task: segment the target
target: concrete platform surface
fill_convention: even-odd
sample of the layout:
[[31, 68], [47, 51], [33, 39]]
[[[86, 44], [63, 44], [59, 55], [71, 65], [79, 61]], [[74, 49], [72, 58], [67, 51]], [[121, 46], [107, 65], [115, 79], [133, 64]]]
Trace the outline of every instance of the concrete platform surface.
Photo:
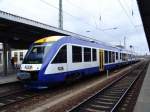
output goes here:
[[19, 81], [16, 76], [16, 74], [11, 74], [4, 76], [5, 75], [0, 75], [0, 84], [3, 84], [13, 82]]
[[139, 96], [134, 109], [134, 112], [150, 112], [150, 64], [149, 64], [147, 72], [142, 86]]
[[18, 70], [11, 67], [8, 68], [7, 74], [6, 76], [3, 72], [3, 68], [4, 67], [0, 66], [0, 84], [3, 84], [13, 82], [19, 81], [16, 76], [16, 75], [18, 71]]

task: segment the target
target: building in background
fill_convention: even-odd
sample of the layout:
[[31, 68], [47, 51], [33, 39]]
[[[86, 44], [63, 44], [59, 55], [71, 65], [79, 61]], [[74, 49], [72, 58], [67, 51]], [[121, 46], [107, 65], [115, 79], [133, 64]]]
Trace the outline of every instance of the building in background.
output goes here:
[[[19, 67], [23, 60], [27, 52], [27, 50], [11, 49], [11, 59], [13, 56], [16, 60], [15, 59], [16, 63], [14, 63], [18, 66], [16, 67]], [[3, 47], [1, 46], [3, 46], [1, 42], [0, 44], [0, 71], [1, 71], [3, 64], [4, 59], [3, 58]], [[7, 53], [7, 63], [9, 66], [8, 61], [10, 61], [9, 57], [8, 59], [8, 51]]]
[[27, 50], [19, 50], [13, 49], [11, 52], [11, 59], [13, 56], [16, 60], [15, 59], [16, 63], [15, 64], [19, 65], [19, 67], [22, 62], [27, 52]]

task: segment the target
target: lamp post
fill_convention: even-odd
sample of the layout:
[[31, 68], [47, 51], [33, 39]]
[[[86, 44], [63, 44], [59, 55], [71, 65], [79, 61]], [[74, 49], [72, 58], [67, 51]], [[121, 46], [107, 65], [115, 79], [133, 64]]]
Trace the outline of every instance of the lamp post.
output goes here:
[[92, 31], [89, 30], [86, 31], [87, 33]]
[[59, 0], [59, 21], [58, 25], [59, 23], [59, 28], [62, 29], [63, 29], [63, 13], [62, 4], [62, 0]]
[[132, 45], [129, 46], [131, 50], [133, 47]]
[[124, 36], [124, 48], [126, 48], [126, 36]]

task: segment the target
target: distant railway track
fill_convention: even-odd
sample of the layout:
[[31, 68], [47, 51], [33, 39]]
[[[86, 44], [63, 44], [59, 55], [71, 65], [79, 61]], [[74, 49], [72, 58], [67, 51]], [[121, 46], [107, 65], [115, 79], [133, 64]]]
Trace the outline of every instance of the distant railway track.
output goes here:
[[147, 65], [144, 69], [146, 70], [143, 70], [143, 71], [140, 75], [136, 82], [134, 83], [132, 87], [125, 96], [119, 104], [117, 108], [116, 109], [117, 112], [122, 112], [120, 111], [129, 112], [133, 112], [134, 107], [136, 103], [138, 97], [143, 83], [147, 70], [148, 66], [148, 62]]
[[145, 62], [144, 61], [141, 65], [136, 67], [137, 68], [133, 70], [127, 74], [118, 79], [114, 81], [110, 84], [99, 91], [95, 94], [85, 100], [77, 105], [78, 106], [73, 107], [69, 112], [96, 112], [101, 111], [112, 112], [118, 109], [118, 104], [119, 106], [121, 102], [122, 104], [122, 99], [126, 96], [129, 90], [133, 88], [132, 87], [137, 80], [140, 76], [143, 71], [146, 70], [148, 64]]

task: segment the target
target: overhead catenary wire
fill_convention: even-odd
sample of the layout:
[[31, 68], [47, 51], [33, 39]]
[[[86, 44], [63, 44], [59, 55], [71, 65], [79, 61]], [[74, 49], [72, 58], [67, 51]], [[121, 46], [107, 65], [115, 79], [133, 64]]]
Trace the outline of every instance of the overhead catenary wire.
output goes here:
[[[85, 23], [91, 26], [92, 26], [92, 25], [84, 21], [82, 21], [84, 20], [80, 18], [71, 14], [68, 12], [63, 10], [64, 13], [74, 18], [84, 22]], [[49, 3], [44, 0], [39, 0], [42, 2], [48, 5], [49, 6], [50, 6], [58, 10], [59, 8]], [[94, 27], [95, 27], [95, 26], [94, 25]]]
[[[83, 9], [81, 10], [87, 13], [91, 16], [92, 15], [93, 19], [95, 19], [93, 14], [90, 13], [90, 12], [81, 7], [77, 5], [75, 5], [69, 0], [63, 0], [65, 1], [71, 5], [72, 6], [76, 8]], [[101, 30], [104, 31], [108, 30], [112, 30], [116, 29], [116, 25], [115, 27], [103, 29], [98, 27], [98, 25], [95, 20], [93, 20], [96, 28]], [[100, 14], [99, 20], [101, 21], [102, 20], [101, 13]]]
[[[64, 10], [63, 9], [63, 13], [72, 17], [73, 18], [83, 22], [84, 23], [85, 23], [90, 26], [94, 28], [99, 31], [100, 31], [106, 35], [106, 33], [108, 37], [109, 36], [110, 38], [110, 36], [113, 37], [113, 36], [108, 33], [105, 32], [105, 29], [98, 28], [96, 24], [94, 25], [91, 24], [81, 18], [74, 15]], [[60, 10], [58, 9], [60, 8], [50, 3], [45, 0], [40, 0], [41, 2], [47, 5], [56, 9], [56, 10]], [[127, 10], [123, 7], [125, 6], [122, 6], [123, 9], [126, 13], [126, 14], [134, 28], [134, 23], [132, 23], [132, 19], [131, 21], [128, 14], [126, 11]], [[92, 39], [94, 38], [88, 38], [91, 39], [97, 41], [98, 41], [100, 40]], [[112, 30], [115, 30], [115, 28], [112, 28]], [[89, 37], [85, 36], [87, 38]], [[110, 29], [110, 28], [109, 27], [109, 29]], [[101, 42], [102, 41], [100, 41], [100, 42]]]
[[[97, 27], [93, 25], [78, 17], [73, 15], [68, 12], [63, 10], [63, 14], [64, 13], [72, 17], [73, 18], [83, 22], [84, 23], [94, 28], [99, 31], [103, 32], [104, 34], [108, 36], [113, 36], [105, 32], [105, 30]], [[45, 4], [58, 10], [59, 10], [59, 7], [57, 7], [44, 0], [40, 0], [41, 2]]]
[[69, 0], [64, 0], [65, 2], [69, 4], [75, 8], [79, 9], [83, 9], [80, 11], [82, 11], [89, 14], [91, 17], [92, 15], [92, 17], [94, 20], [93, 20], [96, 28], [98, 28], [98, 26], [95, 20], [95, 19], [95, 15], [94, 15], [85, 9], [79, 6], [74, 4]]
[[[140, 23], [140, 24], [134, 24], [134, 23], [131, 18], [134, 18], [135, 19], [135, 16], [134, 15], [135, 15], [135, 12], [133, 8], [134, 7], [133, 4], [134, 4], [134, 1], [136, 2], [135, 0], [131, 0], [131, 6], [129, 7], [127, 3], [126, 0], [123, 1], [126, 5], [127, 6], [127, 9], [130, 9], [129, 12], [131, 14], [131, 16], [128, 14], [129, 18], [131, 21], [133, 23], [134, 27], [136, 29], [136, 28], [141, 26], [142, 27], [142, 24]], [[131, 16], [133, 16], [131, 17]], [[121, 3], [121, 2], [120, 2]]]
[[[93, 19], [94, 19], [95, 19], [94, 15], [90, 13], [90, 12], [79, 6], [74, 4], [69, 0], [63, 0], [65, 1], [71, 5], [72, 6], [76, 8], [83, 9], [80, 11], [83, 11], [91, 15], [92, 15]], [[95, 27], [103, 31], [110, 30], [118, 29], [115, 27], [117, 26], [113, 27], [104, 29], [98, 27], [98, 25], [95, 20], [94, 21]], [[100, 14], [99, 20], [101, 21], [102, 20], [101, 11]]]
[[83, 9], [80, 11], [83, 11], [93, 16], [94, 16], [94, 15], [85, 9], [79, 6], [74, 4], [69, 0], [63, 0], [72, 6], [78, 9]]
[[135, 25], [132, 20], [124, 6], [121, 2], [120, 0], [117, 0], [120, 6], [125, 13], [132, 26], [136, 29]]
[[133, 17], [132, 12], [133, 14], [132, 4], [130, 7], [128, 4], [126, 1], [127, 0], [122, 1], [124, 2], [124, 5], [125, 3], [128, 10], [129, 8], [129, 11]]

